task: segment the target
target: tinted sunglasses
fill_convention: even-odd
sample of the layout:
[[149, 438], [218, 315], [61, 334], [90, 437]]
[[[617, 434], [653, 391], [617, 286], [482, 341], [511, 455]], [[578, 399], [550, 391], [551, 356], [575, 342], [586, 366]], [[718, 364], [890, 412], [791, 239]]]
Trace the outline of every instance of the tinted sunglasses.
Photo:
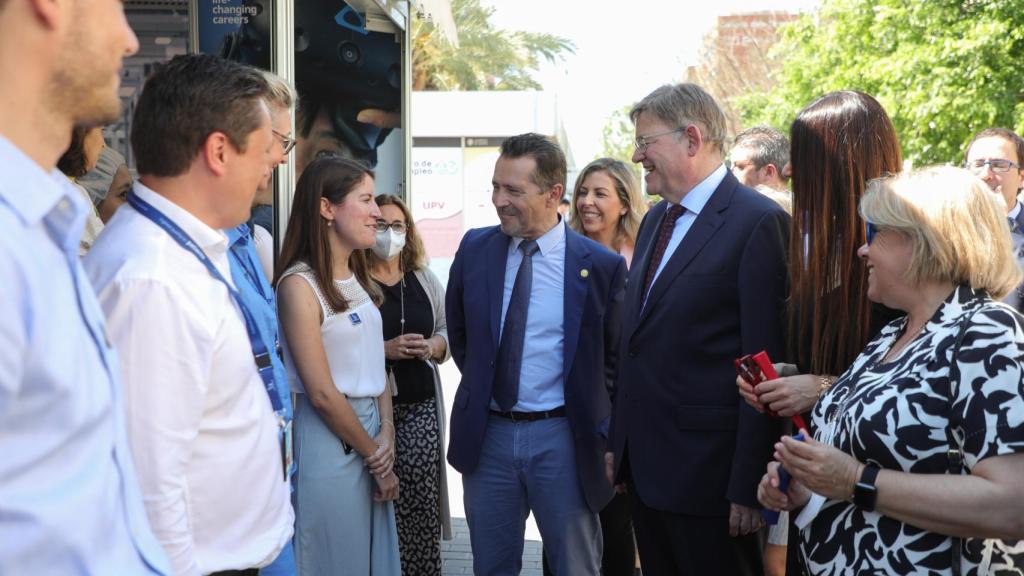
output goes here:
[[866, 225], [866, 240], [868, 245], [872, 244], [874, 238], [878, 232], [877, 228], [874, 224], [867, 220]]

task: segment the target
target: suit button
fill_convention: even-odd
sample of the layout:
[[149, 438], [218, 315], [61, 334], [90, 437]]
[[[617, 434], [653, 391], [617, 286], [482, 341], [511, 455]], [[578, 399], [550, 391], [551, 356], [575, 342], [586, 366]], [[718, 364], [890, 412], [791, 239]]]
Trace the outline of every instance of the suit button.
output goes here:
[[492, 361], [488, 364], [490, 364], [490, 367], [494, 367], [495, 363], [496, 362]]
[[629, 357], [634, 358], [637, 356], [637, 351], [633, 349], [630, 349], [628, 353]]

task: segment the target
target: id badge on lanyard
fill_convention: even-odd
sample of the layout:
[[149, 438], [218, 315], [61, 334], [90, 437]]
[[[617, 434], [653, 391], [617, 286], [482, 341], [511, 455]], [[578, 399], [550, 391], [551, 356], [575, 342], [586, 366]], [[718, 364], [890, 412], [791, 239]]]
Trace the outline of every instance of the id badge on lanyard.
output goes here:
[[189, 252], [205, 266], [210, 275], [224, 285], [242, 314], [257, 371], [263, 383], [277, 420], [284, 479], [287, 480], [290, 475], [293, 461], [292, 454], [292, 426], [290, 420], [286, 421], [284, 417], [285, 412], [274, 381], [270, 357], [275, 351], [269, 350], [260, 335], [254, 318], [235, 287], [230, 284], [217, 269], [207, 255], [198, 246], [187, 233], [160, 211], [136, 195], [133, 191], [128, 194], [127, 201], [137, 211], [167, 233], [184, 249]]

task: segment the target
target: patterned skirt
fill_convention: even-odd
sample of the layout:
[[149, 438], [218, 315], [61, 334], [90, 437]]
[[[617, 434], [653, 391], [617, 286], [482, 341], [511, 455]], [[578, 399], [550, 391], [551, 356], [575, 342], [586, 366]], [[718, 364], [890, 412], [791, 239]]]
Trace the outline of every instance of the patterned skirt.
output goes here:
[[440, 575], [442, 570], [440, 550], [441, 524], [439, 515], [440, 497], [440, 467], [441, 449], [436, 399], [431, 398], [421, 402], [394, 405], [394, 416], [396, 431], [396, 458], [394, 469], [400, 480], [400, 494], [395, 507], [401, 561], [403, 574], [419, 576]]

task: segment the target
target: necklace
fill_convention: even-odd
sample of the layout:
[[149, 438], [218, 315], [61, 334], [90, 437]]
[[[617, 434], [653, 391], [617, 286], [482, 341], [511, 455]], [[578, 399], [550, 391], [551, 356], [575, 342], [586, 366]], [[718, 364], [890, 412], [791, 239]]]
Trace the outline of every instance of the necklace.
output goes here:
[[405, 314], [404, 298], [405, 282], [405, 277], [403, 273], [400, 283], [400, 335], [404, 335], [405, 321], [406, 323]]

